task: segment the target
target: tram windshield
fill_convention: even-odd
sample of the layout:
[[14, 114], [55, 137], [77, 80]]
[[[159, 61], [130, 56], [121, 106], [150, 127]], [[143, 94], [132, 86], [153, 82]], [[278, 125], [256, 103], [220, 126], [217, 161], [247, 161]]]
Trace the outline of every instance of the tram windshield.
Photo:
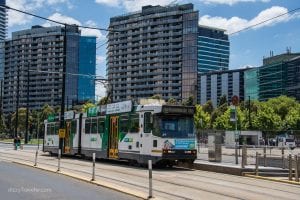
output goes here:
[[194, 130], [193, 118], [189, 116], [185, 117], [175, 116], [154, 116], [153, 121], [153, 134], [160, 137], [167, 138], [193, 138], [195, 137]]

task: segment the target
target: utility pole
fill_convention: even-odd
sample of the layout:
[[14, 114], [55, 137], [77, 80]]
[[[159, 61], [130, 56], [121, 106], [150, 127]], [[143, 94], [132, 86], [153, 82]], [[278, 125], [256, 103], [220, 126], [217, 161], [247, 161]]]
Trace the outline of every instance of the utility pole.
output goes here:
[[28, 133], [29, 117], [29, 63], [27, 63], [28, 68], [27, 69], [27, 94], [26, 109], [26, 126], [25, 135], [25, 139], [24, 143], [27, 144], [28, 142]]
[[250, 96], [248, 96], [249, 102], [249, 106], [248, 110], [249, 108], [249, 114], [248, 112], [249, 116], [249, 128], [252, 129], [251, 115], [251, 101]]
[[17, 91], [15, 92], [17, 92], [16, 96], [17, 94], [16, 99], [17, 97], [16, 102], [16, 109], [15, 124], [15, 134], [14, 134], [16, 138], [18, 135], [18, 115], [19, 99], [19, 80], [20, 70], [18, 65], [17, 72]]
[[1, 86], [0, 91], [1, 89], [0, 94], [0, 99], [1, 103], [0, 108], [0, 120], [2, 117], [2, 113], [3, 115], [2, 111], [3, 105], [3, 94], [2, 96], [3, 92], [2, 93], [3, 89], [3, 81], [2, 79], [0, 83], [1, 84], [0, 88]]
[[67, 106], [66, 111], [70, 110], [69, 109], [69, 100], [67, 95]]
[[[67, 38], [66, 34], [67, 30], [67, 24], [65, 24], [64, 27], [64, 35], [63, 52], [63, 66], [62, 89], [61, 103], [60, 118], [60, 129], [64, 129], [64, 118], [65, 100], [65, 90], [66, 74], [65, 76], [66, 70], [66, 55], [67, 51], [66, 50], [67, 42]], [[64, 138], [60, 137], [59, 138], [59, 149], [63, 149]]]

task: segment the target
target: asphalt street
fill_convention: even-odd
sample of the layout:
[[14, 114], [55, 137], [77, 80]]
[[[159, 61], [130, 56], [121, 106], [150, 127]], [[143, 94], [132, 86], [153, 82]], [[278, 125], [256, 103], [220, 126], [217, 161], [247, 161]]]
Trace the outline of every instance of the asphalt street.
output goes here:
[[137, 198], [112, 190], [91, 184], [61, 175], [47, 172], [42, 170], [32, 168], [8, 162], [0, 161], [0, 199], [11, 200], [74, 200], [92, 199], [111, 200], [122, 200], [137, 199]]

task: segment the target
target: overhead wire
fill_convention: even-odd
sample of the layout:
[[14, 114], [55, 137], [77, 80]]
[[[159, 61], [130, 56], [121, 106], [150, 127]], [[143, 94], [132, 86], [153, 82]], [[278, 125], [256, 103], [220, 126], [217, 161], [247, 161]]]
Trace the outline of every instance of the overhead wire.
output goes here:
[[289, 11], [273, 17], [268, 19], [255, 24], [251, 25], [239, 30], [228, 34], [229, 35], [233, 35], [238, 33], [252, 28], [259, 25], [263, 24], [267, 22], [283, 16], [297, 11], [298, 10], [300, 10], [300, 7]]

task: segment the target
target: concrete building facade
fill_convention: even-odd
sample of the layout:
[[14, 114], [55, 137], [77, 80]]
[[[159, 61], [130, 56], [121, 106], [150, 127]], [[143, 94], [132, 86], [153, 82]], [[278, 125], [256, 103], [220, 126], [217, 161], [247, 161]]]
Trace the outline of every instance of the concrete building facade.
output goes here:
[[233, 95], [237, 95], [242, 102], [244, 99], [244, 72], [249, 69], [238, 69], [234, 70], [218, 71], [213, 71], [205, 73], [198, 73], [199, 84], [198, 103], [203, 104], [210, 100], [215, 108], [218, 104], [220, 99], [224, 94], [227, 98], [227, 101], [230, 102]]
[[166, 7], [158, 6], [144, 6], [141, 11], [121, 16], [111, 18], [109, 27], [112, 31], [108, 35], [107, 68], [107, 74], [113, 101], [115, 102], [130, 99], [136, 99], [148, 97], [158, 94], [164, 99], [174, 98], [179, 101], [186, 99], [192, 95], [196, 99], [197, 89], [197, 52], [198, 30], [198, 11], [194, 11], [193, 4], [186, 4]]
[[[12, 33], [12, 39], [5, 41], [5, 57], [4, 80], [3, 111], [6, 113], [14, 112], [16, 107], [17, 93], [17, 88], [18, 84], [17, 79], [19, 73], [19, 107], [25, 107], [27, 102], [27, 84], [29, 80], [29, 109], [40, 109], [43, 105], [48, 104], [51, 106], [57, 106], [61, 104], [62, 86], [62, 78], [64, 54], [64, 34], [65, 28], [60, 26], [54, 27], [49, 27], [45, 28], [40, 26], [33, 26], [31, 29], [19, 31]], [[78, 77], [69, 74], [78, 74], [79, 50], [79, 46], [80, 32], [77, 26], [67, 26], [66, 67], [65, 104], [68, 98], [70, 101], [78, 99]], [[27, 75], [29, 69], [29, 78]]]

